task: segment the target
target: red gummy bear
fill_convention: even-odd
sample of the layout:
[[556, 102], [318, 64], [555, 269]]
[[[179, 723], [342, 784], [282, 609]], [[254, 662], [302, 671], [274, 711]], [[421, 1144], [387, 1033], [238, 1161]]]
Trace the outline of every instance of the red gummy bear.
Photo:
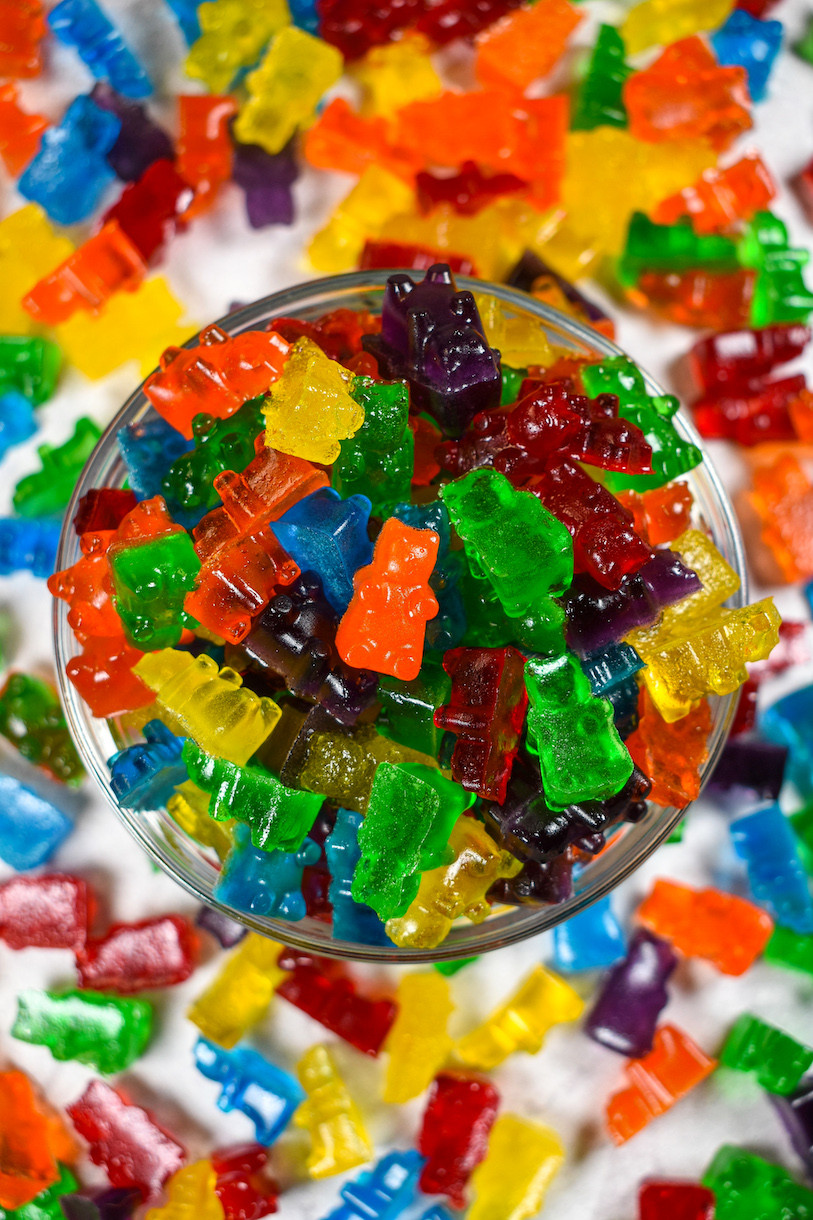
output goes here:
[[455, 1208], [465, 1207], [464, 1189], [472, 1172], [485, 1157], [489, 1134], [498, 1110], [499, 1094], [491, 1084], [480, 1077], [461, 1073], [441, 1073], [433, 1082], [418, 1141], [418, 1151], [428, 1158], [420, 1177], [420, 1189], [427, 1194], [446, 1194]]
[[277, 1211], [278, 1187], [274, 1181], [261, 1175], [268, 1162], [268, 1150], [257, 1144], [245, 1144], [214, 1151], [211, 1157], [211, 1163], [216, 1175], [215, 1193], [223, 1208], [225, 1220], [258, 1220]]
[[0, 885], [0, 937], [11, 949], [36, 948], [59, 948], [79, 951], [84, 946], [95, 909], [95, 899], [86, 882], [79, 878], [61, 874], [46, 874], [35, 877], [15, 876]]
[[178, 915], [167, 915], [133, 924], [114, 924], [103, 938], [89, 941], [77, 955], [77, 963], [82, 987], [128, 995], [149, 989], [168, 987], [182, 982], [190, 976], [196, 964], [199, 940], [188, 920]]
[[285, 948], [279, 956], [278, 963], [281, 969], [292, 971], [277, 988], [277, 993], [362, 1052], [373, 1057], [377, 1056], [395, 1018], [397, 1007], [393, 1001], [386, 999], [375, 1000], [359, 994], [353, 981], [338, 962]]

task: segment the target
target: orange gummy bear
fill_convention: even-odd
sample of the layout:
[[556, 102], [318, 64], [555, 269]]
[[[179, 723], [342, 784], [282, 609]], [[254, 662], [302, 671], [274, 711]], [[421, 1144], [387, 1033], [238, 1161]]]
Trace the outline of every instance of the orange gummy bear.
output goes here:
[[57, 1160], [70, 1161], [75, 1158], [76, 1149], [61, 1119], [37, 1099], [32, 1083], [22, 1071], [12, 1069], [0, 1074], [0, 1208], [16, 1209], [29, 1202], [59, 1178]]
[[371, 165], [377, 165], [403, 178], [412, 179], [416, 170], [422, 167], [424, 159], [419, 153], [390, 145], [389, 123], [381, 116], [364, 117], [358, 114], [344, 98], [334, 98], [303, 137], [302, 148], [305, 159], [316, 168], [340, 171], [361, 176]]
[[282, 373], [291, 346], [275, 332], [247, 331], [232, 338], [214, 324], [200, 332], [198, 344], [191, 348], [170, 347], [162, 353], [158, 369], [149, 376], [144, 385], [144, 393], [158, 412], [187, 438], [192, 438], [192, 419], [201, 412], [224, 419], [239, 409], [245, 402], [266, 392]]
[[145, 655], [129, 644], [123, 634], [119, 636], [82, 638], [83, 652], [67, 661], [66, 674], [95, 717], [106, 718], [136, 710], [154, 702], [154, 694], [131, 669]]
[[616, 494], [616, 499], [633, 515], [633, 529], [644, 541], [653, 546], [661, 545], [680, 537], [691, 525], [691, 508], [694, 500], [687, 483], [677, 482], [643, 492], [625, 491]]
[[754, 469], [753, 490], [744, 497], [757, 514], [762, 524], [761, 540], [771, 553], [785, 580], [790, 584], [813, 577], [813, 486], [797, 458], [790, 454], [780, 455], [773, 463]]
[[750, 269], [739, 269], [732, 272], [716, 273], [701, 268], [679, 273], [646, 272], [641, 275], [635, 288], [627, 294], [633, 302], [644, 308], [648, 306], [669, 320], [681, 325], [697, 328], [710, 328], [716, 331], [725, 331], [747, 327], [757, 272]]
[[22, 306], [36, 321], [49, 325], [56, 325], [66, 321], [81, 309], [96, 313], [118, 291], [135, 291], [143, 281], [147, 268], [139, 252], [115, 220], [110, 220], [99, 232], [81, 245], [56, 269], [37, 283], [22, 300]]
[[70, 607], [67, 617], [68, 623], [75, 632], [87, 636], [119, 636], [123, 634], [123, 627], [113, 601], [113, 590], [107, 554], [111, 542], [117, 531], [108, 530], [83, 534], [79, 542], [83, 557], [70, 567], [48, 577], [47, 587], [54, 597], [64, 600]]
[[250, 632], [252, 620], [266, 605], [278, 587], [291, 584], [301, 571], [293, 559], [285, 552], [272, 532], [266, 527], [223, 551], [219, 551], [202, 566], [194, 588], [185, 598], [184, 609], [205, 627], [228, 642], [237, 643]]
[[647, 70], [631, 74], [624, 87], [624, 101], [628, 114], [630, 135], [641, 141], [654, 142], [706, 139], [719, 152], [729, 147], [739, 135], [752, 126], [748, 108], [747, 73], [742, 66], [722, 67], [702, 40], [694, 36], [674, 42]]
[[678, 951], [689, 957], [698, 957], [711, 961], [723, 974], [740, 975], [745, 972], [762, 952], [773, 931], [774, 924], [768, 913], [745, 899], [710, 888], [697, 890], [689, 886], [659, 878], [637, 911], [637, 919], [657, 935], [669, 940]]
[[606, 1116], [609, 1133], [616, 1144], [624, 1143], [656, 1117], [664, 1113], [711, 1073], [717, 1065], [716, 1060], [709, 1058], [690, 1038], [674, 1025], [666, 1024], [656, 1030], [651, 1051], [644, 1058], [628, 1060], [625, 1066], [629, 1087], [611, 1096], [607, 1104]]
[[48, 30], [41, 0], [5, 0], [0, 7], [0, 77], [31, 78], [40, 74], [42, 67], [41, 44]]
[[478, 80], [485, 86], [500, 88], [509, 87], [521, 93], [538, 78], [546, 76], [553, 68], [563, 53], [569, 36], [582, 19], [583, 14], [565, 0], [538, 0], [533, 6], [520, 8], [486, 29], [476, 39], [478, 51], [475, 68]]
[[704, 698], [697, 707], [675, 722], [667, 724], [655, 707], [646, 689], [642, 687], [639, 697], [640, 718], [638, 727], [625, 743], [634, 762], [652, 781], [652, 790], [648, 799], [661, 806], [683, 808], [700, 794], [700, 769], [708, 756], [707, 742], [711, 727], [711, 714], [708, 701]]
[[685, 216], [691, 217], [693, 230], [698, 233], [723, 232], [738, 222], [750, 220], [756, 212], [766, 209], [776, 193], [776, 186], [769, 171], [757, 153], [750, 153], [726, 169], [708, 168], [696, 182], [663, 200], [652, 213], [652, 219], [660, 224], [673, 224]]
[[243, 472], [225, 471], [216, 476], [213, 484], [223, 504], [204, 516], [192, 533], [196, 552], [203, 563], [228, 549], [236, 542], [251, 535], [270, 521], [276, 520], [301, 499], [329, 483], [326, 473], [305, 459], [277, 451], [265, 445], [264, 435], [260, 435], [255, 442], [256, 455]]
[[178, 173], [195, 191], [194, 197], [184, 216], [185, 221], [192, 219], [210, 209], [222, 186], [232, 178], [233, 148], [228, 121], [238, 112], [237, 100], [233, 96], [178, 95], [179, 117], [176, 168]]
[[0, 86], [0, 155], [10, 175], [18, 177], [37, 152], [43, 131], [50, 125], [48, 119], [40, 115], [23, 111], [17, 103], [17, 88], [11, 81]]
[[438, 553], [439, 535], [431, 530], [416, 529], [391, 516], [385, 523], [377, 539], [371, 564], [358, 570], [354, 577], [354, 594], [337, 630], [336, 647], [343, 660], [352, 667], [369, 669], [408, 681], [417, 677], [422, 663], [426, 622], [438, 613], [438, 603], [428, 583]]

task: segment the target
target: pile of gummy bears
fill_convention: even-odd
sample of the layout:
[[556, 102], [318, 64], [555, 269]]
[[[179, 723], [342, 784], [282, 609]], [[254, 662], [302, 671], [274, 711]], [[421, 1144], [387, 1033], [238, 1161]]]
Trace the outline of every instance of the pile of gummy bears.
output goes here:
[[[790, 165], [780, 127], [801, 133], [785, 78], [813, 91], [813, 40], [792, 0], [771, 20], [769, 0], [644, 0], [627, 8], [559, 0], [206, 0], [99, 6], [95, 0], [0, 0], [0, 155], [8, 175], [0, 237], [0, 440], [12, 511], [0, 521], [2, 687], [0, 691], [0, 1217], [28, 1220], [250, 1220], [274, 1213], [306, 1220], [529, 1220], [536, 1215], [652, 1220], [812, 1220], [813, 1049], [808, 1018], [813, 970], [813, 688], [805, 684], [813, 578], [813, 398], [803, 374], [813, 297], [785, 222], [813, 213], [813, 134], [781, 183], [771, 153]], [[77, 641], [65, 675], [94, 717], [108, 719], [123, 747], [109, 759], [109, 789], [131, 818], [161, 815], [209, 861], [219, 908], [199, 906], [158, 873], [92, 792], [58, 697], [50, 647], [51, 594]], [[476, 958], [431, 958], [458, 930], [556, 906], [634, 829], [693, 802], [707, 778], [704, 797], [633, 880], [538, 938]], [[753, 579], [778, 591], [784, 622], [762, 588], [750, 606], [697, 497], [703, 455], [676, 420], [677, 398], [654, 391], [632, 359], [604, 354], [616, 331], [643, 368], [685, 356], [671, 374], [735, 497]], [[311, 275], [396, 268], [379, 310], [342, 307], [240, 331], [191, 325]], [[128, 471], [125, 485], [88, 490], [65, 525], [72, 562], [56, 571], [62, 521], [83, 466], [141, 371], [152, 410], [111, 437]], [[423, 950], [422, 967], [354, 966], [247, 932], [238, 913], [314, 929], [326, 949]], [[578, 322], [594, 356], [568, 351], [483, 285], [459, 292], [454, 275], [506, 284]], [[708, 775], [721, 698], [740, 692], [729, 740]]]

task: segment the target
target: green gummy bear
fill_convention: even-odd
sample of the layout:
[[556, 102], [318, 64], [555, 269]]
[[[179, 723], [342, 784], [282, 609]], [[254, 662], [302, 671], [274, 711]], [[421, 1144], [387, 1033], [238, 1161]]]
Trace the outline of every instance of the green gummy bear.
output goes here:
[[440, 494], [449, 511], [452, 522], [463, 541], [470, 570], [475, 577], [480, 573], [492, 584], [506, 616], [517, 619], [546, 613], [546, 600], [562, 593], [570, 586], [573, 576], [573, 553], [571, 537], [566, 528], [529, 492], [515, 489], [505, 475], [490, 468], [479, 468], [440, 488]]
[[178, 510], [195, 514], [206, 512], [220, 504], [220, 498], [213, 484], [215, 477], [225, 470], [243, 471], [255, 456], [255, 440], [264, 429], [264, 418], [261, 411], [266, 397], [260, 396], [246, 402], [236, 413], [224, 419], [202, 413], [193, 417], [192, 426], [194, 448], [176, 459], [162, 480], [162, 490], [171, 512], [176, 515]]
[[543, 599], [535, 609], [519, 618], [508, 618], [490, 582], [473, 576], [467, 566], [458, 585], [465, 609], [467, 627], [462, 644], [473, 647], [502, 647], [510, 643], [539, 655], [559, 655], [565, 650], [564, 636], [565, 614], [563, 607], [551, 597]]
[[56, 693], [49, 684], [32, 675], [17, 672], [10, 675], [0, 694], [0, 733], [13, 743], [23, 757], [33, 764], [50, 772], [55, 778], [72, 786], [79, 785], [85, 772], [68, 729], [62, 706]]
[[790, 247], [787, 228], [780, 218], [767, 211], [755, 213], [738, 243], [738, 255], [743, 266], [755, 269], [757, 273], [750, 309], [749, 323], [754, 328], [785, 322], [805, 322], [813, 309], [813, 295], [804, 283], [803, 272], [810, 259], [809, 250]]
[[513, 368], [502, 363], [501, 368], [501, 394], [500, 405], [509, 405], [517, 401], [520, 388], [523, 381], [528, 376], [528, 370], [524, 368]]
[[813, 1191], [797, 1184], [786, 1170], [736, 1146], [724, 1145], [719, 1149], [702, 1178], [702, 1184], [715, 1193], [714, 1220], [813, 1220]]
[[414, 438], [408, 423], [409, 411], [409, 390], [406, 381], [378, 382], [366, 377], [356, 377], [351, 392], [352, 398], [364, 408], [364, 422], [355, 434], [341, 442], [341, 452], [332, 468], [332, 486], [345, 498], [360, 492], [371, 500], [373, 516], [390, 516], [396, 503], [410, 501], [412, 476], [414, 467]]
[[194, 587], [201, 565], [190, 536], [183, 529], [128, 546], [111, 548], [108, 557], [115, 597], [114, 601], [129, 642], [142, 651], [152, 651], [175, 646], [179, 641], [184, 627], [196, 626], [196, 621], [183, 610], [185, 596]]
[[640, 428], [652, 449], [652, 473], [633, 475], [620, 472], [601, 472], [601, 480], [612, 493], [630, 489], [638, 491], [659, 487], [686, 473], [701, 463], [703, 454], [698, 447], [680, 437], [672, 422], [679, 407], [678, 399], [670, 395], [650, 397], [639, 369], [625, 356], [608, 358], [598, 363], [584, 366], [580, 372], [585, 392], [593, 398], [602, 393], [613, 393], [619, 398], [619, 416]]
[[20, 335], [0, 335], [0, 393], [13, 389], [23, 394], [35, 406], [42, 404], [53, 394], [61, 363], [61, 352], [55, 344], [43, 338]]
[[82, 416], [77, 422], [72, 436], [60, 446], [40, 445], [37, 450], [41, 465], [41, 470], [23, 477], [16, 485], [13, 497], [13, 506], [16, 513], [24, 517], [57, 516], [66, 508], [82, 470], [101, 436], [101, 431], [94, 421]]
[[696, 234], [688, 220], [684, 219], [672, 224], [661, 225], [650, 220], [645, 213], [636, 211], [630, 218], [625, 247], [617, 265], [617, 277], [624, 287], [634, 287], [643, 271], [679, 272], [701, 268], [721, 272], [737, 270], [740, 264], [737, 244], [729, 238], [718, 234]]
[[448, 841], [454, 823], [471, 802], [471, 795], [433, 769], [414, 763], [393, 764], [385, 762], [377, 768], [365, 818], [358, 831], [358, 841], [361, 854], [352, 882], [352, 898], [375, 909], [382, 921], [403, 915], [417, 894], [422, 872], [449, 863], [451, 856]]
[[813, 1049], [801, 1044], [784, 1032], [748, 1013], [744, 1013], [737, 1020], [728, 1035], [720, 1055], [720, 1061], [731, 1069], [753, 1073], [761, 1086], [769, 1092], [782, 1095], [792, 1092], [813, 1062]]
[[592, 799], [603, 800], [619, 792], [632, 774], [633, 762], [614, 725], [612, 707], [608, 700], [593, 695], [587, 678], [577, 660], [568, 653], [552, 659], [532, 658], [525, 663], [525, 681], [530, 702], [527, 715], [528, 737], [537, 750], [546, 802], [552, 809], [563, 809], [570, 804]]
[[764, 951], [764, 959], [771, 964], [786, 968], [798, 970], [813, 976], [813, 936], [797, 933], [788, 928], [777, 925]]
[[152, 1022], [152, 1008], [147, 1002], [130, 998], [116, 997], [87, 990], [71, 990], [60, 993], [27, 989], [18, 995], [18, 1011], [11, 1036], [30, 1043], [47, 1046], [56, 1060], [74, 1060], [94, 1067], [103, 1074], [119, 1073], [132, 1064], [143, 1052], [150, 1037]]
[[450, 701], [451, 679], [438, 660], [425, 659], [418, 677], [410, 681], [403, 681], [388, 675], [382, 675], [378, 687], [378, 698], [382, 706], [382, 713], [376, 725], [379, 731], [394, 740], [437, 759], [444, 734], [434, 723], [434, 711]]
[[194, 783], [210, 796], [208, 813], [217, 821], [237, 820], [246, 824], [250, 829], [252, 845], [261, 850], [295, 852], [300, 848], [324, 801], [323, 795], [290, 789], [268, 772], [236, 764], [207, 754], [191, 740], [187, 740], [183, 749], [183, 760]]
[[813, 19], [808, 17], [808, 23], [806, 31], [801, 39], [793, 44], [793, 49], [797, 55], [813, 66]]
[[800, 811], [788, 817], [797, 840], [797, 845], [799, 857], [806, 871], [813, 877], [813, 802], [804, 806]]
[[58, 1163], [59, 1178], [33, 1199], [16, 1209], [5, 1209], [0, 1206], [0, 1220], [64, 1220], [64, 1213], [59, 1201], [61, 1197], [79, 1191], [79, 1183], [67, 1166]]
[[453, 976], [469, 964], [475, 961], [479, 960], [478, 956], [471, 957], [448, 961], [437, 962], [433, 963], [434, 969], [444, 976], [449, 977]]
[[624, 84], [633, 71], [627, 64], [625, 59], [626, 49], [621, 34], [615, 26], [602, 24], [588, 64], [586, 74], [577, 88], [570, 125], [571, 130], [591, 130], [602, 125], [625, 129], [628, 125], [628, 117], [623, 98]]

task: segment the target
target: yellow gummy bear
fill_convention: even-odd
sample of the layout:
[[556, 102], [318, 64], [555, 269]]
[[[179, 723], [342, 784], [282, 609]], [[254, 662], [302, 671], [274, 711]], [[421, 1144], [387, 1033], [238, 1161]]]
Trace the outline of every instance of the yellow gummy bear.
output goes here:
[[162, 352], [169, 346], [180, 346], [200, 328], [192, 324], [178, 325], [185, 308], [173, 296], [165, 279], [159, 276], [146, 281], [136, 292], [115, 294], [99, 313], [93, 314], [79, 309], [67, 322], [55, 327], [55, 338], [68, 360], [90, 379], [102, 378], [131, 358], [139, 361], [141, 377], [146, 377], [157, 365]]
[[718, 609], [709, 613], [704, 619], [687, 624], [688, 631], [637, 649], [647, 667], [640, 674], [661, 716], [669, 723], [686, 716], [705, 694], [725, 695], [733, 692], [748, 679], [746, 663], [766, 659], [779, 640], [778, 630], [781, 620], [771, 597], [740, 609]]
[[351, 72], [363, 89], [362, 113], [366, 115], [391, 115], [407, 104], [437, 96], [442, 92], [442, 84], [430, 60], [431, 43], [420, 34], [408, 32], [397, 41], [371, 48], [364, 58], [352, 65]]
[[389, 1057], [383, 1100], [391, 1104], [403, 1104], [423, 1091], [446, 1062], [452, 1047], [452, 1040], [447, 1031], [447, 1022], [453, 1010], [448, 981], [436, 971], [406, 974], [398, 985], [396, 1019], [388, 1035], [385, 1047]]
[[644, 0], [628, 12], [620, 30], [628, 55], [634, 55], [656, 44], [667, 45], [700, 32], [714, 29], [723, 24], [734, 6], [733, 0]]
[[425, 216], [411, 210], [392, 217], [383, 224], [379, 234], [381, 241], [394, 241], [426, 246], [440, 254], [452, 254], [468, 257], [474, 265], [476, 275], [488, 279], [495, 278], [502, 263], [500, 252], [501, 233], [495, 218], [495, 210], [491, 207], [483, 209], [476, 216], [461, 216], [448, 205], [441, 205]]
[[564, 980], [540, 965], [536, 967], [515, 993], [490, 1015], [483, 1024], [460, 1040], [455, 1047], [455, 1058], [464, 1066], [478, 1070], [491, 1070], [519, 1049], [534, 1055], [540, 1050], [548, 1030], [554, 1025], [576, 1019], [583, 1011], [584, 1001]]
[[362, 725], [348, 733], [326, 731], [313, 733], [309, 739], [307, 754], [298, 778], [298, 786], [306, 790], [321, 793], [334, 804], [361, 813], [366, 813], [376, 769], [384, 761], [392, 763], [408, 762], [438, 768], [438, 760], [383, 736], [371, 725]]
[[468, 1220], [528, 1220], [538, 1214], [550, 1184], [564, 1161], [564, 1149], [555, 1131], [547, 1126], [523, 1119], [509, 1113], [501, 1113], [491, 1129], [486, 1157], [474, 1171], [470, 1184], [476, 1199], [467, 1213]]
[[217, 1176], [209, 1161], [202, 1160], [177, 1170], [165, 1185], [168, 1199], [165, 1205], [147, 1210], [145, 1220], [224, 1220], [224, 1209], [215, 1192]]
[[241, 109], [234, 124], [235, 137], [241, 142], [258, 144], [272, 154], [279, 152], [298, 128], [311, 119], [322, 96], [340, 77], [343, 71], [343, 57], [335, 47], [293, 25], [286, 25], [275, 38], [259, 66], [248, 75], [245, 83], [250, 96]]
[[249, 933], [228, 960], [217, 977], [189, 1008], [187, 1016], [200, 1030], [204, 1037], [226, 1048], [231, 1048], [254, 1026], [264, 1017], [275, 991], [287, 974], [276, 963], [283, 946], [256, 933]]
[[208, 809], [210, 797], [205, 793], [190, 779], [177, 787], [167, 803], [167, 811], [177, 825], [199, 844], [212, 848], [220, 860], [224, 860], [234, 845], [229, 829], [234, 824], [230, 822], [222, 823], [209, 816]]
[[[356, 185], [334, 211], [328, 224], [314, 236], [308, 249], [308, 256], [315, 269], [331, 273], [338, 273], [357, 267], [366, 239], [378, 236], [387, 220], [411, 207], [414, 195], [412, 188], [392, 173], [376, 164], [366, 169]], [[411, 240], [405, 236], [398, 240]]]
[[74, 245], [68, 238], [54, 231], [44, 211], [32, 202], [0, 221], [0, 281], [3, 287], [0, 296], [0, 333], [29, 333], [34, 327], [32, 318], [21, 306], [20, 301], [38, 281], [52, 271], [73, 253]]
[[521, 862], [506, 851], [501, 851], [479, 822], [462, 815], [455, 824], [448, 842], [455, 856], [452, 864], [423, 872], [418, 893], [403, 916], [389, 920], [386, 926], [387, 936], [401, 947], [432, 948], [440, 944], [447, 936], [455, 919], [464, 915], [474, 923], [483, 922], [490, 910], [485, 894], [498, 879], [513, 876], [521, 869]]
[[196, 658], [185, 652], [169, 648], [145, 654], [134, 667], [134, 671], [156, 695], [156, 713], [176, 735], [192, 737], [204, 751], [243, 766], [268, 736], [281, 716], [280, 707], [272, 700], [241, 689], [242, 677], [228, 666], [220, 669], [214, 659], [203, 653]]
[[514, 368], [523, 368], [533, 364], [548, 367], [554, 360], [550, 344], [539, 320], [509, 305], [491, 294], [475, 293], [475, 299], [489, 345], [500, 350], [502, 363]]
[[253, 67], [271, 38], [291, 21], [287, 0], [208, 0], [198, 6], [197, 12], [202, 34], [190, 47], [184, 69], [188, 76], [202, 80], [213, 94], [226, 93], [239, 69]]
[[297, 1064], [297, 1075], [308, 1096], [294, 1114], [295, 1125], [309, 1131], [313, 1147], [306, 1161], [309, 1177], [320, 1179], [347, 1171], [371, 1159], [373, 1151], [362, 1117], [339, 1072], [327, 1046], [318, 1043], [308, 1049]]
[[336, 460], [341, 450], [340, 441], [353, 435], [364, 422], [364, 408], [352, 398], [349, 389], [354, 379], [352, 374], [326, 355], [317, 345], [307, 338], [301, 338], [294, 345], [281, 375], [273, 385], [263, 410], [266, 421], [266, 445], [276, 450], [327, 465]]

